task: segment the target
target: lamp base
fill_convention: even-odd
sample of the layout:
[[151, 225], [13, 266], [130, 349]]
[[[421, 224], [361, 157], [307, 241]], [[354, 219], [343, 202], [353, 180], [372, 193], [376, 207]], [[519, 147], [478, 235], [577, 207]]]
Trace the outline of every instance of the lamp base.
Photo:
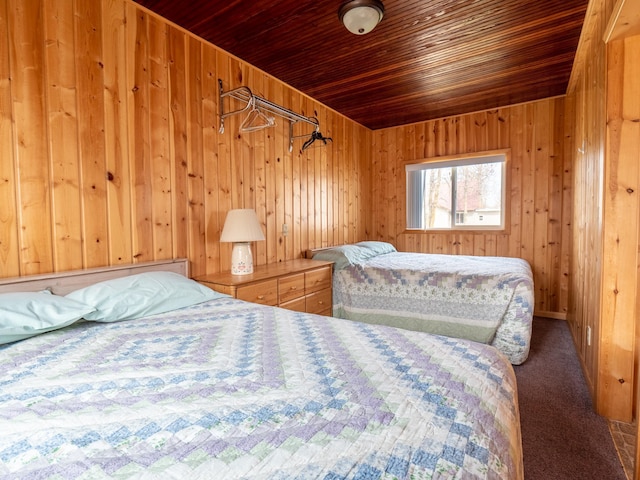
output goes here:
[[231, 263], [231, 274], [236, 275], [244, 275], [253, 273], [253, 261], [251, 248], [249, 242], [237, 242], [233, 244]]

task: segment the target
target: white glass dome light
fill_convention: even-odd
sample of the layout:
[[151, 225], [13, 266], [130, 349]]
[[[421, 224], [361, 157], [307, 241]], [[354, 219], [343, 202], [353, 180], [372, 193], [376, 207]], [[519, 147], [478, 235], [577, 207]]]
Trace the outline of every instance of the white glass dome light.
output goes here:
[[352, 0], [342, 5], [338, 13], [341, 21], [350, 32], [359, 35], [363, 35], [372, 31], [382, 19], [384, 14], [384, 6], [380, 0]]

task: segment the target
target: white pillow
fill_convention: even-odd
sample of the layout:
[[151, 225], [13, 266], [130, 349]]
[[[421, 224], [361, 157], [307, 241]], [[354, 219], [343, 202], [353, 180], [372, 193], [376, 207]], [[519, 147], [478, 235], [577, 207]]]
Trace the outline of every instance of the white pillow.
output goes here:
[[105, 281], [72, 292], [65, 297], [95, 307], [95, 312], [85, 315], [84, 319], [102, 322], [112, 322], [140, 318], [155, 314], [162, 313], [214, 299], [227, 296], [214, 291], [194, 281], [173, 272], [159, 271], [133, 275]]
[[355, 244], [361, 247], [366, 248], [372, 251], [377, 255], [389, 253], [393, 253], [397, 252], [396, 248], [391, 244], [387, 242], [379, 241], [362, 241]]
[[29, 292], [7, 293], [0, 294], [0, 344], [7, 343], [23, 339], [70, 325], [96, 309], [74, 300], [53, 295], [47, 291], [41, 292]]

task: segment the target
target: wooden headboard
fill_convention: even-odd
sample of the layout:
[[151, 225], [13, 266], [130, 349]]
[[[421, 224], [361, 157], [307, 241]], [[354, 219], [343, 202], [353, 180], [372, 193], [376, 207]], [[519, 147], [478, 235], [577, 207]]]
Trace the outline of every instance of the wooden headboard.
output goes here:
[[0, 279], [0, 293], [5, 293], [49, 290], [56, 295], [65, 295], [77, 289], [102, 281], [140, 273], [155, 271], [170, 271], [188, 277], [188, 267], [189, 263], [187, 259], [172, 259], [168, 260], [112, 266], [37, 275]]
[[303, 257], [308, 259], [312, 259], [314, 254], [318, 252], [334, 248], [339, 245], [333, 245], [335, 246], [325, 247], [319, 248], [309, 249], [303, 252]]

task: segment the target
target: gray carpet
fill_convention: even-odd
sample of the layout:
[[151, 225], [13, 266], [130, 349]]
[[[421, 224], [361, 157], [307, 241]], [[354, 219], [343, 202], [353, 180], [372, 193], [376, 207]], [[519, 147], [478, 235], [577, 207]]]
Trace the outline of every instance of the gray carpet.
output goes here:
[[565, 321], [534, 318], [531, 354], [523, 365], [514, 367], [518, 383], [518, 390], [522, 430], [525, 480], [588, 479], [626, 480], [625, 475], [613, 443], [606, 420], [595, 413], [568, 326]]

